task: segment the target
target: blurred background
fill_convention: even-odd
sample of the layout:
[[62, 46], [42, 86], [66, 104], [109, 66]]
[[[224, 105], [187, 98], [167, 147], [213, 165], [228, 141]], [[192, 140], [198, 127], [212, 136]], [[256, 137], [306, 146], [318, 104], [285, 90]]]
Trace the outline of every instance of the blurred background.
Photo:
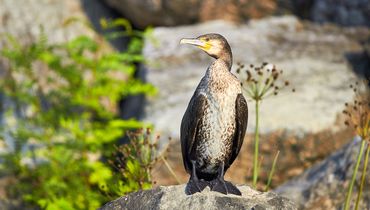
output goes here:
[[[361, 177], [365, 164], [361, 160], [353, 184], [351, 180], [359, 154], [369, 148], [369, 84], [362, 81], [370, 76], [370, 0], [362, 0], [158, 0], [0, 0], [0, 209], [96, 209], [109, 201], [131, 192], [158, 186], [187, 183], [188, 177], [182, 165], [179, 132], [181, 119], [194, 90], [212, 59], [198, 49], [187, 46], [179, 46], [179, 39], [196, 37], [208, 33], [221, 33], [229, 42], [233, 51], [234, 65], [232, 71], [244, 84], [247, 70], [266, 62], [274, 64], [282, 73], [279, 81], [287, 86], [261, 101], [259, 114], [259, 130], [260, 142], [258, 190], [272, 190], [291, 199], [298, 204], [300, 209], [339, 209], [343, 207], [349, 186], [353, 185], [352, 206], [361, 186], [364, 186], [358, 209], [370, 209], [370, 176], [365, 177], [362, 185]], [[237, 159], [225, 176], [234, 183], [252, 185], [256, 111], [253, 100], [249, 98], [249, 119], [247, 133], [243, 147]]]

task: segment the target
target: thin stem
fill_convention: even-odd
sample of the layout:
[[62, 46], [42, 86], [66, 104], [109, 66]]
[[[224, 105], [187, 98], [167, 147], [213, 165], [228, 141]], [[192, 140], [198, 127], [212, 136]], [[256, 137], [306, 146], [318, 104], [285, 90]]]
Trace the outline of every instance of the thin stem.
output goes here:
[[273, 81], [273, 78], [272, 73], [268, 78], [268, 83], [266, 84], [265, 85], [262, 91], [261, 92], [261, 96], [264, 96], [267, 91], [272, 88], [271, 85]]
[[258, 158], [258, 160], [257, 175], [258, 175], [261, 170], [262, 165], [264, 158], [265, 157], [261, 156]]
[[250, 88], [251, 90], [251, 87], [247, 88], [248, 87], [243, 86], [243, 88], [250, 97], [253, 98], [253, 94], [254, 96], [253, 92], [251, 92]]
[[172, 168], [167, 161], [162, 155], [161, 158], [170, 172], [171, 174], [176, 180], [178, 184], [181, 184], [181, 182], [178, 178], [174, 171], [173, 172]]
[[357, 157], [357, 161], [353, 173], [351, 181], [347, 194], [345, 203], [345, 207], [344, 210], [348, 210], [350, 206], [350, 202], [351, 196], [353, 189], [353, 188], [356, 178], [357, 173], [360, 163], [363, 153], [364, 148], [366, 141], [362, 140], [362, 141], [359, 153]]
[[361, 182], [359, 192], [357, 196], [355, 208], [355, 210], [358, 210], [359, 204], [363, 189], [365, 182], [366, 173], [367, 169], [368, 162], [370, 150], [370, 144], [367, 144], [367, 146], [366, 151], [364, 164], [361, 178]]
[[255, 189], [256, 187], [256, 186], [258, 178], [258, 160], [259, 142], [259, 102], [257, 99], [255, 102], [255, 106], [256, 112], [255, 110], [256, 115], [255, 122], [255, 149], [254, 154], [253, 171], [253, 185]]
[[265, 191], [267, 191], [268, 190], [271, 183], [272, 177], [274, 173], [276, 164], [280, 151], [278, 150], [276, 154], [273, 162], [272, 167], [269, 174], [268, 181], [266, 185]]

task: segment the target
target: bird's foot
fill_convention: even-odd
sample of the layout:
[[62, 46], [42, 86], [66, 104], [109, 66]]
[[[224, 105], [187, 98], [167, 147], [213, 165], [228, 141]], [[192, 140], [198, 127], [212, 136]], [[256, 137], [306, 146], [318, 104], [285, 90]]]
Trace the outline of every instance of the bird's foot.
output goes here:
[[222, 179], [217, 178], [217, 179], [212, 180], [210, 184], [211, 184], [211, 190], [214, 191], [219, 192], [223, 194], [228, 194], [241, 195], [241, 193], [237, 187], [230, 182], [226, 181]]
[[186, 193], [187, 195], [191, 195], [195, 193], [203, 191], [207, 186], [209, 186], [208, 182], [202, 179], [196, 179], [190, 178], [188, 183], [187, 184], [186, 189]]

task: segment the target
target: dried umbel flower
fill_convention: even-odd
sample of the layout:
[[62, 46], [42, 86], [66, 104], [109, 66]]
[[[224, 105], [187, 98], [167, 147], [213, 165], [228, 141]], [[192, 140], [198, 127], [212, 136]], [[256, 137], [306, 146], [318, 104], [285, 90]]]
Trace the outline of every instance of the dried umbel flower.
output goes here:
[[[139, 129], [127, 132], [127, 136], [130, 140], [129, 143], [121, 145], [118, 147], [116, 147], [116, 155], [114, 159], [107, 161], [121, 174], [123, 178], [131, 177], [135, 177], [135, 181], [139, 184], [140, 188], [142, 188], [144, 182], [151, 182], [150, 178], [150, 174], [154, 164], [159, 160], [159, 155], [164, 155], [164, 153], [159, 154], [157, 147], [157, 143], [159, 139], [159, 136], [153, 138], [150, 129]], [[136, 161], [140, 167], [140, 171], [133, 171], [129, 169], [127, 164], [132, 161]]]
[[[261, 101], [262, 99], [271, 95], [276, 95], [283, 89], [289, 86], [290, 84], [289, 80], [284, 81], [280, 81], [281, 75], [282, 77], [283, 71], [281, 70], [276, 70], [275, 65], [263, 62], [261, 66], [256, 66], [252, 64], [245, 69], [244, 65], [240, 63], [237, 63], [237, 72], [241, 77], [245, 77], [241, 83], [243, 88], [249, 97], [256, 101]], [[295, 92], [295, 89], [292, 89], [292, 92]]]
[[355, 95], [354, 101], [350, 103], [345, 103], [345, 109], [342, 113], [346, 116], [345, 125], [354, 128], [357, 135], [361, 137], [364, 140], [370, 141], [370, 92], [369, 88], [370, 84], [370, 78], [355, 83], [348, 86], [354, 91]]
[[[283, 81], [280, 79], [283, 72], [282, 70], [277, 70], [273, 64], [269, 64], [265, 62], [260, 66], [249, 65], [250, 68], [244, 69], [244, 65], [238, 64], [237, 73], [241, 76], [238, 78], [246, 78], [241, 80], [242, 87], [245, 92], [247, 96], [254, 100], [255, 108], [256, 112], [255, 119], [255, 145], [253, 163], [253, 186], [256, 187], [258, 178], [258, 171], [260, 167], [261, 160], [259, 160], [259, 121], [259, 105], [262, 100], [267, 97], [271, 95], [278, 95], [279, 91], [280, 91], [290, 85], [289, 81]], [[293, 88], [293, 92], [295, 91]]]

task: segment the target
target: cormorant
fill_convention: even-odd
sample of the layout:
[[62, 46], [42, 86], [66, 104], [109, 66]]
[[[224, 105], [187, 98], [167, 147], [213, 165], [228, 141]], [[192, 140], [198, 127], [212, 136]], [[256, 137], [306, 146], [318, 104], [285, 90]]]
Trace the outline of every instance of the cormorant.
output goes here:
[[245, 134], [247, 125], [248, 113], [247, 102], [243, 96], [240, 81], [230, 72], [232, 64], [232, 54], [231, 49], [226, 39], [222, 36], [218, 34], [206, 34], [192, 39], [182, 39], [179, 43], [194, 45], [201, 49], [216, 60], [209, 66], [204, 76], [198, 85], [190, 101], [182, 120], [180, 133], [183, 161], [186, 171], [190, 174], [190, 178], [186, 188], [186, 193], [191, 194], [202, 191], [206, 186], [210, 187], [212, 191], [216, 191], [226, 194], [230, 193], [232, 194], [241, 195], [240, 191], [231, 183], [224, 180], [224, 175], [237, 156], [241, 148]]

